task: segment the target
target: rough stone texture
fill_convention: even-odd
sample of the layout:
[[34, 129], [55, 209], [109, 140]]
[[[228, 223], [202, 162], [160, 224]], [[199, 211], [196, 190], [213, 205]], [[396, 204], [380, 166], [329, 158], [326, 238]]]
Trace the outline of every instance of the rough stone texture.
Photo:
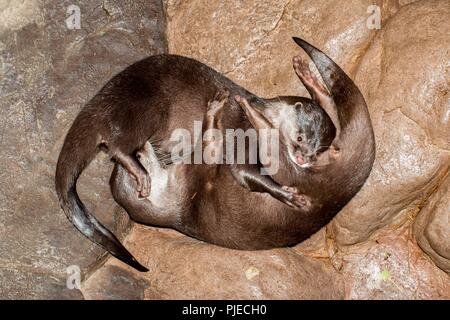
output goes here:
[[[71, 265], [79, 265], [83, 272], [89, 270], [102, 259], [103, 251], [83, 237], [67, 220], [59, 207], [54, 190], [54, 177], [55, 165], [64, 136], [80, 108], [116, 73], [131, 63], [151, 54], [160, 53], [165, 50], [164, 27], [165, 23], [161, 1], [76, 1], [81, 10], [81, 30], [70, 30], [66, 27], [67, 9], [74, 1], [26, 1], [0, 0], [0, 147], [0, 283], [0, 298], [82, 298], [80, 291], [66, 289], [66, 268]], [[106, 156], [99, 156], [84, 174], [79, 183], [80, 196], [108, 227], [123, 235], [129, 224], [128, 219], [113, 201], [109, 191], [108, 181], [112, 166]]]
[[[82, 30], [67, 31], [64, 24], [65, 11], [70, 2], [51, 3], [32, 1], [0, 1], [0, 63], [1, 113], [0, 198], [0, 298], [82, 298], [81, 292], [64, 289], [66, 265], [78, 264], [91, 271], [83, 283], [81, 290], [85, 298], [94, 299], [215, 299], [315, 299], [450, 299], [450, 177], [450, 131], [449, 68], [450, 1], [446, 0], [319, 0], [249, 1], [165, 0], [169, 52], [200, 59], [261, 96], [293, 94], [308, 96], [292, 70], [291, 57], [302, 52], [290, 39], [298, 35], [322, 49], [340, 64], [360, 87], [368, 103], [377, 140], [377, 157], [371, 176], [362, 190], [331, 223], [305, 242], [296, 247], [254, 252], [229, 250], [194, 240], [171, 230], [134, 226], [125, 244], [151, 271], [147, 273], [138, 273], [111, 257], [101, 267], [91, 268], [103, 253], [77, 233], [59, 210], [53, 190], [54, 165], [64, 135], [81, 106], [117, 71], [141, 57], [163, 50], [161, 7], [158, 2], [135, 1], [125, 5], [117, 0], [82, 4]], [[110, 198], [106, 180], [111, 168], [104, 157], [99, 157], [80, 182], [82, 197], [104, 222], [116, 230], [123, 230], [127, 222]], [[382, 29], [367, 29], [368, 5], [380, 5], [382, 14]]]
[[135, 277], [132, 273], [113, 265], [107, 265], [98, 270], [94, 277], [91, 277], [85, 282], [83, 287], [84, 297], [87, 299], [93, 299], [98, 300], [98, 299], [121, 300], [139, 300], [144, 298], [144, 292], [148, 285], [146, 281]]
[[[136, 226], [128, 238], [126, 244], [149, 269], [147, 273], [136, 272], [121, 262], [111, 259], [85, 282], [82, 289], [86, 297], [106, 279], [115, 277], [114, 273], [119, 267], [132, 273], [134, 277], [146, 282], [148, 286], [145, 291], [145, 299], [158, 299], [341, 299], [345, 296], [340, 275], [328, 264], [303, 257], [290, 249], [279, 249], [263, 251], [246, 251], [232, 250], [212, 245], [189, 238], [175, 231]], [[94, 294], [95, 298], [108, 299], [110, 290], [106, 290], [101, 294]], [[126, 290], [122, 298], [128, 298]]]
[[424, 254], [411, 237], [410, 226], [406, 223], [397, 229], [387, 229], [382, 231], [372, 240], [367, 241], [346, 250], [336, 253], [335, 260], [340, 260], [346, 285], [346, 299], [450, 299], [450, 293], [449, 276], [443, 272]]
[[[377, 139], [377, 157], [371, 176], [362, 190], [329, 226], [296, 247], [258, 252], [231, 251], [202, 243], [171, 231], [140, 227], [134, 228], [126, 243], [150, 269], [149, 274], [138, 274], [112, 258], [105, 264], [120, 266], [147, 281], [146, 298], [274, 298], [389, 299], [450, 299], [449, 256], [449, 186], [450, 144], [449, 64], [450, 4], [447, 0], [431, 1], [355, 1], [227, 1], [213, 2], [204, 0], [190, 1], [167, 0], [165, 4], [167, 13], [169, 52], [194, 57], [214, 67], [247, 88], [262, 96], [290, 94], [307, 95], [292, 71], [291, 57], [302, 52], [291, 40], [291, 36], [301, 36], [321, 48], [337, 61], [359, 85], [368, 103]], [[380, 5], [383, 18], [381, 30], [369, 30], [366, 25], [367, 9], [370, 4]], [[89, 291], [88, 285], [104, 277], [103, 267], [89, 279], [82, 292]]]
[[450, 274], [450, 243], [449, 239], [450, 231], [450, 220], [449, 216], [450, 210], [450, 177], [448, 176], [442, 185], [437, 187], [437, 189], [422, 209], [414, 222], [414, 233], [419, 245], [433, 260], [436, 264], [445, 271]]
[[[379, 32], [361, 60], [355, 78], [369, 104], [377, 142], [377, 156], [372, 173], [365, 187], [350, 204], [339, 215], [333, 224], [337, 242], [344, 245], [364, 241], [376, 230], [390, 223], [400, 214], [416, 215], [431, 193], [450, 169], [450, 105], [449, 94], [450, 64], [448, 52], [450, 45], [445, 39], [450, 30], [448, 19], [450, 15], [450, 3], [446, 1], [419, 1], [400, 9], [384, 26]], [[441, 241], [450, 241], [448, 237]]]

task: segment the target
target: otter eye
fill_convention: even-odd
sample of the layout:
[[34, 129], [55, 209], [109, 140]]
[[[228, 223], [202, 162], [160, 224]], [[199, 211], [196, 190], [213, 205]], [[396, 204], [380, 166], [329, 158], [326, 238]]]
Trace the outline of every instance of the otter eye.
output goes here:
[[297, 139], [298, 142], [300, 142], [304, 139], [300, 136], [298, 136]]

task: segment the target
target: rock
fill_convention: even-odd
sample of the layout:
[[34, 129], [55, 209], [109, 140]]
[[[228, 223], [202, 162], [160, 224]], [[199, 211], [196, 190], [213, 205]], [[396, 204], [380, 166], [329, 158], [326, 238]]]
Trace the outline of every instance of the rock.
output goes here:
[[[150, 299], [308, 299], [342, 299], [344, 295], [343, 284], [341, 278], [328, 263], [314, 260], [299, 255], [289, 248], [261, 251], [247, 251], [231, 250], [195, 240], [174, 231], [135, 225], [125, 244], [150, 271], [146, 273], [140, 273], [115, 259], [109, 259], [107, 263], [90, 277], [82, 288], [84, 296], [98, 298], [96, 287], [104, 285], [105, 279], [116, 277], [105, 276], [114, 265], [126, 269], [132, 278], [145, 280], [149, 285], [145, 290], [145, 298]], [[115, 280], [115, 286], [124, 288], [120, 292], [122, 298], [130, 299], [135, 297], [136, 293], [129, 290], [130, 284]], [[107, 294], [101, 294], [102, 299], [112, 298]], [[113, 291], [114, 298], [116, 290]]]
[[104, 300], [142, 300], [144, 297], [144, 291], [149, 285], [146, 281], [138, 278], [128, 271], [113, 265], [106, 265], [99, 270], [83, 284], [83, 291], [85, 299]]
[[400, 226], [390, 226], [377, 234], [374, 240], [366, 241], [338, 253], [343, 261], [342, 271], [346, 286], [346, 299], [383, 299], [406, 299], [410, 300], [437, 299], [450, 299], [450, 284], [448, 276], [438, 268], [434, 264], [415, 243], [411, 236], [410, 224], [405, 223]]
[[[450, 30], [450, 25], [446, 22], [450, 16], [450, 5], [448, 1], [420, 1], [401, 8], [382, 28], [368, 49], [357, 70], [356, 81], [366, 98], [370, 111], [376, 137], [377, 155], [371, 175], [362, 190], [336, 218], [332, 224], [338, 244], [347, 245], [365, 241], [377, 230], [391, 223], [402, 214], [416, 215], [419, 209], [449, 170], [450, 162], [450, 130], [449, 69], [448, 52], [450, 45], [445, 39]], [[442, 28], [436, 29], [430, 25], [431, 20]]]
[[358, 58], [361, 52], [368, 44], [374, 33], [366, 27], [368, 5], [377, 4], [381, 5], [382, 1], [362, 0], [355, 0], [340, 2], [338, 7], [334, 1], [303, 1], [299, 0], [247, 2], [227, 0], [216, 3], [205, 0], [190, 3], [173, 0], [167, 0], [166, 6], [168, 24], [167, 29], [169, 52], [193, 57], [215, 68], [248, 89], [261, 96], [292, 95], [308, 95], [297, 78], [292, 68], [292, 57], [303, 52], [292, 40], [292, 36], [299, 36], [318, 46], [333, 57], [345, 67]]
[[[0, 298], [82, 298], [78, 290], [68, 292], [66, 288], [67, 267], [78, 264], [83, 274], [99, 263], [105, 252], [83, 237], [67, 220], [60, 208], [54, 190], [54, 175], [57, 158], [65, 135], [81, 107], [115, 74], [131, 63], [152, 54], [164, 52], [166, 46], [164, 35], [164, 19], [162, 5], [159, 1], [77, 1], [81, 14], [81, 29], [68, 29], [65, 22], [70, 1], [0, 1], [0, 109], [0, 143], [2, 151], [0, 155], [0, 199], [1, 205], [0, 226], [0, 266], [2, 282], [0, 289]], [[130, 224], [128, 218], [117, 206], [110, 195], [108, 181], [112, 165], [105, 155], [100, 155], [82, 176], [79, 183], [80, 196], [104, 223], [122, 238]]]
[[84, 298], [81, 292], [75, 288], [70, 290], [66, 285], [66, 281], [52, 274], [47, 270], [43, 270], [42, 274], [40, 269], [34, 268], [17, 267], [16, 265], [11, 265], [10, 267], [2, 265], [0, 269], [0, 293], [2, 300], [18, 299], [53, 300], [80, 300]]
[[424, 206], [420, 211], [414, 223], [414, 234], [420, 247], [425, 251], [436, 264], [450, 275], [450, 220], [449, 216], [450, 210], [450, 178], [447, 176], [445, 180], [439, 185], [434, 193], [430, 197]]

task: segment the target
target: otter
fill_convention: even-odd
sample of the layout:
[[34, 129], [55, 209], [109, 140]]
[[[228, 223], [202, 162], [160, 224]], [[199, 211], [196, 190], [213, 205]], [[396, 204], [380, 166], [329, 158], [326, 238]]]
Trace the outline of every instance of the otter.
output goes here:
[[[55, 179], [56, 189], [63, 211], [78, 230], [119, 259], [140, 271], [147, 271], [108, 229], [99, 223], [83, 204], [76, 193], [76, 181], [83, 170], [100, 150], [106, 151], [116, 163], [110, 181], [113, 197], [137, 223], [173, 228], [192, 237], [228, 248], [254, 250], [294, 245], [308, 238], [329, 222], [362, 187], [372, 168], [375, 152], [374, 136], [366, 103], [359, 89], [338, 65], [321, 51], [300, 38], [293, 38], [296, 43], [305, 50], [316, 66], [326, 86], [323, 86], [299, 57], [294, 57], [293, 64], [296, 73], [311, 95], [311, 99], [300, 97], [259, 98], [206, 65], [190, 58], [167, 54], [148, 57], [132, 65], [111, 79], [79, 113], [67, 135], [58, 160]], [[260, 164], [210, 165], [165, 164], [166, 156], [172, 148], [169, 138], [169, 133], [178, 128], [192, 129], [188, 124], [206, 118], [207, 126], [238, 129], [259, 128], [279, 128], [283, 142], [278, 173], [271, 175], [261, 175]], [[225, 91], [232, 97], [212, 98], [220, 91]], [[220, 117], [214, 110], [221, 110]]]

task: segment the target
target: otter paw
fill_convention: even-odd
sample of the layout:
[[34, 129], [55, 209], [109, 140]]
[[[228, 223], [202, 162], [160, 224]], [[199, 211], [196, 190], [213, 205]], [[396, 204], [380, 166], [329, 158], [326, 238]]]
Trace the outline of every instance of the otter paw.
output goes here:
[[230, 92], [226, 89], [219, 89], [216, 94], [213, 100], [216, 101], [220, 102], [224, 102], [228, 99]]
[[293, 187], [284, 186], [281, 188], [289, 193], [288, 202], [293, 205], [300, 208], [305, 206], [309, 203], [308, 202], [306, 198], [303, 194], [298, 193], [298, 192], [297, 188]]
[[146, 198], [150, 196], [151, 187], [151, 183], [150, 176], [147, 174], [146, 174], [143, 179], [142, 186], [143, 186], [141, 191], [139, 195], [141, 199], [142, 198]]
[[298, 56], [293, 57], [293, 66], [296, 73], [301, 79], [309, 83], [313, 83], [317, 79], [314, 74], [310, 71], [308, 64], [305, 60]]
[[250, 111], [252, 108], [248, 102], [247, 99], [242, 97], [238, 95], [237, 94], [234, 98], [235, 100], [244, 111], [249, 119], [250, 117]]
[[132, 176], [136, 182], [136, 191], [138, 192], [138, 196], [141, 198], [146, 198], [150, 195], [151, 185], [150, 178], [149, 174], [145, 171], [143, 170], [139, 170], [139, 171], [133, 174], [132, 175]]
[[214, 116], [221, 110], [228, 99], [229, 95], [229, 91], [224, 89], [220, 89], [216, 94], [213, 100], [212, 100], [208, 102], [207, 115], [210, 116]]
[[211, 116], [214, 117], [223, 107], [223, 105], [215, 101], [208, 105], [207, 112], [207, 116]]
[[295, 71], [297, 75], [305, 85], [314, 88], [323, 94], [328, 95], [328, 92], [326, 88], [323, 84], [315, 75], [310, 69], [307, 61], [298, 56], [293, 56], [293, 66]]

